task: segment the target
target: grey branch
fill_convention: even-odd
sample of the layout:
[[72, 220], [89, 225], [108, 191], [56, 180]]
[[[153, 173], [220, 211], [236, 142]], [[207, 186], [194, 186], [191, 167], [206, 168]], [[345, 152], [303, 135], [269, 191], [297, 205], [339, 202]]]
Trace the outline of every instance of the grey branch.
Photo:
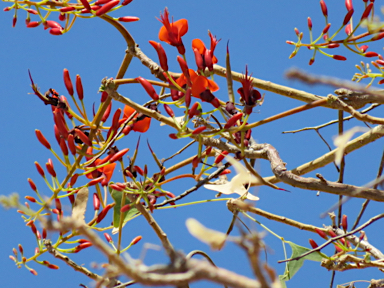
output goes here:
[[102, 277], [97, 274], [90, 271], [86, 268], [77, 264], [67, 256], [62, 254], [56, 250], [52, 247], [52, 243], [50, 240], [46, 239], [44, 241], [45, 248], [46, 247], [48, 252], [54, 256], [54, 257], [63, 261], [68, 265], [74, 269], [74, 270], [82, 273], [88, 277], [96, 281], [102, 285], [106, 285], [106, 286], [110, 285], [114, 286], [120, 284], [121, 284], [121, 282], [117, 280], [113, 281], [113, 283], [111, 283], [110, 279]]
[[95, 248], [103, 253], [114, 267], [122, 274], [132, 279], [137, 282], [145, 285], [160, 286], [168, 285], [175, 286], [185, 285], [190, 282], [194, 282], [200, 280], [206, 280], [236, 288], [257, 288], [261, 287], [259, 282], [257, 281], [222, 268], [215, 267], [208, 262], [194, 259], [189, 259], [185, 264], [185, 272], [177, 272], [177, 269], [169, 271], [174, 267], [168, 267], [167, 274], [151, 272], [151, 267], [148, 267], [138, 261], [132, 260], [126, 262], [118, 255], [92, 230], [71, 218], [62, 218], [61, 222], [55, 222], [47, 220], [42, 224], [47, 228], [45, 229], [58, 231], [75, 229], [80, 234], [88, 238]]

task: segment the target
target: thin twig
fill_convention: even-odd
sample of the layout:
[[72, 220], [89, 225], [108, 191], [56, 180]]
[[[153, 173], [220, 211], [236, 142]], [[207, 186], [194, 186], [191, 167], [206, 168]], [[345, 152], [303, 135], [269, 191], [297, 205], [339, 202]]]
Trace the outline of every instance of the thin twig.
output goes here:
[[190, 259], [185, 263], [185, 272], [179, 272], [177, 268], [167, 265], [162, 265], [163, 269], [159, 269], [157, 264], [157, 271], [129, 257], [129, 264], [120, 257], [92, 230], [71, 218], [62, 218], [60, 222], [54, 222], [47, 220], [43, 223], [47, 230], [65, 231], [75, 229], [80, 234], [85, 236], [92, 243], [94, 247], [105, 255], [120, 273], [144, 285], [154, 285], [158, 286], [162, 285], [179, 286], [200, 280], [206, 280], [232, 287], [243, 288], [259, 288], [261, 284], [257, 281], [225, 269], [213, 266], [205, 261]]
[[[44, 245], [49, 253], [53, 255], [56, 258], [63, 261], [68, 265], [74, 269], [76, 271], [80, 272], [90, 278], [104, 285], [109, 285], [111, 284], [109, 279], [107, 278], [102, 277], [97, 274], [90, 271], [86, 268], [76, 263], [67, 256], [62, 254], [53, 248], [52, 243], [50, 240], [46, 239], [44, 241]], [[116, 280], [115, 281], [112, 285], [117, 285], [121, 283], [120, 281]]]
[[312, 75], [308, 73], [295, 68], [296, 69], [291, 69], [286, 73], [286, 77], [293, 79], [297, 79], [309, 84], [319, 84], [328, 85], [332, 86], [336, 88], [340, 88], [341, 87], [349, 89], [353, 91], [359, 91], [363, 92], [369, 96], [369, 102], [365, 103], [377, 103], [384, 104], [384, 97], [383, 90], [378, 89], [370, 87], [369, 89], [364, 86], [360, 84], [357, 84], [351, 81], [344, 80], [336, 78], [317, 75]]
[[330, 239], [321, 245], [316, 248], [304, 253], [301, 255], [294, 258], [287, 259], [278, 261], [278, 263], [282, 263], [286, 262], [300, 259], [314, 252], [319, 251], [327, 246], [332, 243], [340, 239], [354, 234], [360, 231], [366, 227], [377, 221], [384, 217], [384, 213], [378, 215], [371, 218], [365, 223], [363, 224], [359, 227], [349, 232]]
[[[311, 127], [307, 127], [295, 130], [287, 131], [283, 131], [282, 134], [293, 133], [295, 133], [310, 130], [318, 130], [325, 127], [338, 123], [339, 120], [333, 120], [326, 123], [316, 126]], [[362, 114], [364, 114], [372, 110], [377, 107], [381, 106], [381, 104], [372, 104], [372, 105], [365, 109], [359, 112]], [[347, 121], [355, 117], [351, 116], [346, 116], [348, 117], [344, 117], [343, 121]]]
[[258, 208], [253, 207], [249, 205], [246, 205], [245, 203], [238, 199], [232, 199], [227, 202], [227, 206], [230, 211], [233, 212], [237, 210], [235, 209], [238, 209], [259, 215], [268, 219], [271, 220], [289, 225], [305, 231], [316, 232], [315, 228], [325, 232], [329, 231], [328, 230], [324, 228], [317, 227], [312, 225], [302, 223], [291, 219], [284, 216], [277, 215]]
[[[353, 223], [352, 229], [355, 229], [360, 221], [363, 214], [370, 201], [371, 200], [367, 200], [369, 199], [365, 200], [359, 213], [354, 224]], [[384, 149], [382, 155], [382, 156], [379, 168], [377, 174], [376, 179], [380, 178], [382, 174], [384, 166]], [[377, 187], [379, 184], [380, 183], [376, 183], [373, 187], [373, 188], [377, 188]]]
[[154, 205], [155, 208], [164, 206], [168, 204], [176, 201], [181, 199], [185, 197], [191, 193], [197, 190], [202, 186], [210, 181], [210, 180], [215, 178], [219, 176], [221, 172], [222, 172], [230, 166], [230, 163], [226, 163], [226, 164], [217, 169], [217, 170], [204, 179], [198, 182], [196, 185], [177, 196], [173, 198], [169, 199], [166, 200], [161, 203], [157, 204]]

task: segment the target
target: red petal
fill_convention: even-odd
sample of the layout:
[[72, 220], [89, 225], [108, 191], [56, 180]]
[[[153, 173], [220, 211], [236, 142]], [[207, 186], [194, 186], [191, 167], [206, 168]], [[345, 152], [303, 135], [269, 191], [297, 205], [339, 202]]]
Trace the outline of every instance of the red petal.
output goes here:
[[107, 165], [100, 169], [104, 170], [102, 171], [105, 175], [108, 181], [109, 182], [111, 178], [116, 165], [116, 163], [112, 163]]
[[194, 82], [193, 81], [192, 90], [192, 95], [195, 97], [200, 98], [200, 94], [207, 89], [207, 88], [209, 84], [207, 78], [203, 76], [198, 76]]
[[151, 120], [151, 118], [147, 117], [143, 118], [145, 119], [139, 121], [134, 124], [133, 125], [133, 131], [144, 133], [145, 132], [149, 129]]
[[181, 37], [185, 35], [188, 31], [188, 21], [185, 19], [181, 19], [171, 24], [172, 27], [176, 27], [178, 32], [178, 36]]
[[193, 39], [192, 42], [192, 48], [196, 48], [200, 54], [204, 54], [204, 53], [206, 49], [206, 48], [203, 42], [199, 39]]

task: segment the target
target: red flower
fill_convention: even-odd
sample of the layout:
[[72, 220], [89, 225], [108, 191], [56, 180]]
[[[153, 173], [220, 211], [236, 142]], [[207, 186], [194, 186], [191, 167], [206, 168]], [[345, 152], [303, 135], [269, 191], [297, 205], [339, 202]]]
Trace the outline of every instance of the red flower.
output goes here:
[[[132, 130], [138, 132], [144, 133], [145, 132], [149, 129], [151, 121], [151, 118], [139, 113], [133, 118], [134, 122], [132, 126]], [[123, 122], [127, 120], [135, 111], [131, 106], [126, 105], [124, 109], [124, 115], [122, 119], [119, 121]]]
[[245, 113], [249, 114], [252, 113], [252, 110], [254, 106], [256, 106], [258, 100], [262, 99], [260, 92], [257, 90], [253, 88], [252, 83], [251, 76], [248, 76], [248, 71], [246, 66], [246, 73], [241, 81], [243, 87], [240, 88], [236, 91], [241, 95], [241, 99], [245, 102]]
[[[212, 93], [218, 90], [219, 86], [212, 80], [208, 79], [204, 76], [198, 75], [194, 70], [190, 69], [188, 70], [192, 85], [192, 96], [199, 98], [205, 102], [209, 102], [210, 103], [217, 108], [220, 104], [218, 100]], [[183, 87], [187, 83], [187, 79], [183, 73], [176, 81], [179, 86]]]
[[164, 13], [160, 15], [160, 19], [159, 20], [164, 26], [160, 28], [159, 35], [159, 39], [173, 46], [177, 47], [179, 53], [183, 55], [185, 54], [185, 48], [181, 38], [183, 36], [187, 33], [188, 29], [188, 21], [185, 19], [181, 19], [175, 22], [170, 23], [169, 18], [169, 13], [167, 8], [165, 8]]
[[[201, 86], [201, 82], [200, 84], [194, 84], [197, 80], [200, 77], [205, 78], [207, 82], [203, 81], [205, 82], [202, 84], [206, 84], [206, 87], [212, 92], [219, 90], [219, 86], [212, 80], [208, 79], [207, 78], [203, 76], [199, 76], [194, 70], [190, 69], [188, 70], [192, 84], [192, 96], [199, 98], [199, 94], [206, 89], [203, 89], [204, 85]], [[187, 83], [187, 79], [183, 73], [176, 81], [179, 86], [182, 87]], [[195, 92], [194, 94], [193, 92], [194, 90]], [[193, 89], [194, 86], [195, 89]]]
[[[208, 32], [209, 35], [211, 39], [210, 45], [210, 49], [207, 49], [204, 44], [200, 39], [194, 39], [192, 42], [192, 48], [195, 52], [195, 48], [197, 51], [201, 56], [203, 63], [202, 62], [202, 67], [204, 70], [207, 66], [210, 71], [214, 70], [213, 69], [213, 64], [216, 64], [218, 61], [216, 57], [214, 55], [214, 51], [217, 44], [220, 40], [216, 40], [218, 39], [210, 33], [212, 32]], [[199, 64], [200, 58], [195, 54], [197, 64], [200, 66]]]
[[211, 103], [215, 108], [219, 108], [220, 104], [219, 100], [212, 94], [212, 91], [217, 91], [218, 87], [215, 82], [206, 78], [205, 76], [197, 76], [192, 85], [192, 95], [201, 99], [202, 101]]
[[[110, 180], [113, 174], [116, 164], [117, 163], [113, 163], [107, 165], [100, 168], [98, 168], [91, 173], [86, 174], [87, 179], [93, 179], [98, 178], [103, 176], [104, 180], [102, 181], [102, 185], [105, 187]], [[92, 163], [91, 167], [94, 167], [99, 165], [103, 163], [104, 161], [100, 159], [96, 159], [94, 163]], [[92, 154], [92, 150], [88, 148], [87, 152], [88, 154]]]

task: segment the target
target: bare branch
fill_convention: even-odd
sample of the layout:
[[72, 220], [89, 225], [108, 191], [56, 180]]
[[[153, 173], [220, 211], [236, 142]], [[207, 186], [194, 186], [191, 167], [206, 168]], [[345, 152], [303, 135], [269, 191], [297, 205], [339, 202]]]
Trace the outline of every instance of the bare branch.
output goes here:
[[90, 278], [106, 286], [112, 284], [113, 286], [121, 283], [120, 281], [116, 280], [112, 283], [110, 283], [110, 279], [102, 277], [97, 274], [90, 271], [86, 268], [77, 264], [67, 256], [62, 254], [56, 250], [52, 247], [52, 243], [50, 240], [46, 239], [45, 241], [44, 239], [44, 244], [47, 249], [47, 251], [51, 254], [56, 258], [61, 260], [71, 267], [76, 271], [80, 272]]
[[129, 264], [120, 257], [105, 243], [101, 240], [95, 232], [78, 222], [70, 218], [64, 218], [59, 222], [46, 221], [42, 224], [49, 230], [54, 230], [58, 231], [76, 229], [81, 234], [88, 238], [95, 248], [102, 252], [116, 268], [123, 274], [139, 283], [146, 285], [159, 286], [169, 285], [174, 286], [180, 286], [192, 282], [205, 279], [221, 284], [233, 287], [244, 288], [259, 288], [261, 284], [257, 281], [237, 274], [225, 269], [216, 267], [205, 261], [190, 259], [185, 263], [186, 272], [177, 272], [178, 268], [165, 265], [163, 270], [156, 269], [157, 272], [151, 272], [152, 269], [136, 261], [129, 257]]

